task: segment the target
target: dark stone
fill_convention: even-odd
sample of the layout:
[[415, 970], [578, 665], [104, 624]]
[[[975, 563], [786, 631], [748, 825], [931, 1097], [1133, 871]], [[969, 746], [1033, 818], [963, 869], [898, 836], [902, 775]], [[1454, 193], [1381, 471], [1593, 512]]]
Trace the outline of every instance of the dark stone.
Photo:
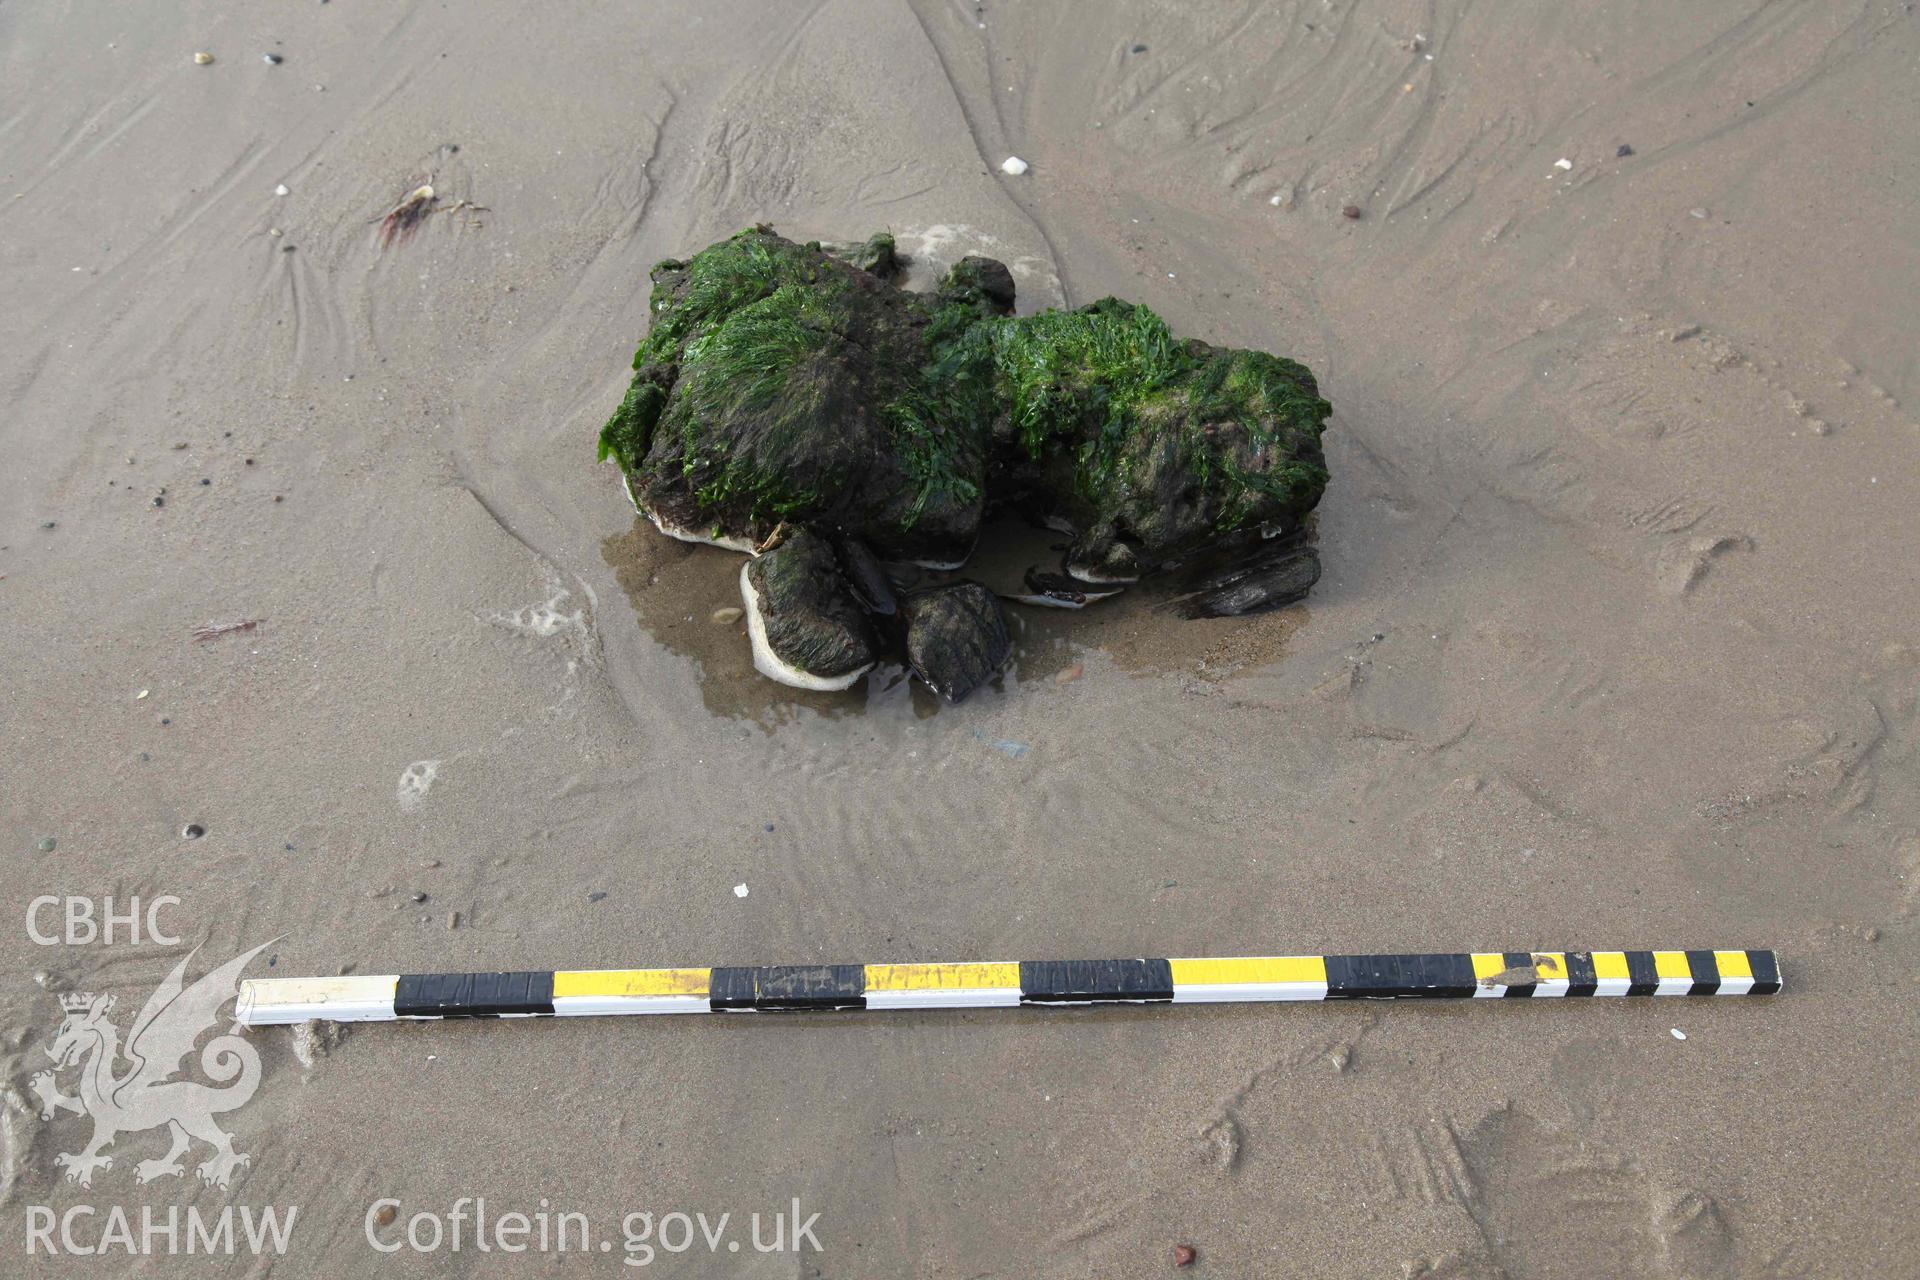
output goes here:
[[875, 234], [848, 255], [848, 260], [858, 268], [884, 280], [892, 280], [899, 272], [902, 266], [902, 259], [897, 250], [895, 239], [890, 233], [882, 232]]
[[949, 702], [958, 702], [1000, 672], [1011, 655], [1012, 643], [999, 602], [989, 590], [977, 582], [965, 581], [908, 595], [901, 603], [907, 622], [906, 651], [913, 672]]
[[1305, 598], [1322, 573], [1317, 550], [1294, 537], [1259, 547], [1224, 568], [1200, 575], [1185, 584], [1186, 593], [1175, 602], [1182, 615], [1191, 618], [1244, 616], [1280, 608]]
[[1088, 602], [1087, 584], [1066, 574], [1049, 572], [1034, 566], [1025, 571], [1024, 580], [1026, 588], [1035, 595], [1048, 597], [1071, 605], [1082, 606]]
[[805, 531], [795, 531], [747, 566], [747, 578], [756, 594], [767, 645], [781, 661], [813, 677], [831, 680], [871, 667], [879, 656], [874, 639], [826, 540]]
[[999, 261], [970, 254], [959, 261], [950, 271], [940, 287], [940, 296], [944, 299], [980, 303], [991, 314], [1010, 315], [1014, 311], [1016, 288], [1009, 268]]
[[[1108, 536], [1076, 543], [1068, 559], [1069, 568], [1090, 580], [1102, 583], [1127, 583], [1139, 578], [1144, 571], [1135, 549], [1115, 536]], [[1133, 505], [1137, 507], [1133, 527], [1137, 530], [1159, 523], [1168, 542], [1177, 541], [1184, 533], [1169, 527], [1175, 522], [1185, 523], [1206, 522], [1211, 513], [1197, 504], [1189, 503], [1182, 512], [1158, 505], [1156, 496], [1171, 476], [1171, 468], [1153, 465], [1163, 459], [1150, 459], [1139, 471], [1139, 499]]]
[[844, 539], [838, 545], [839, 558], [857, 600], [868, 613], [882, 617], [891, 617], [897, 612], [898, 604], [896, 592], [884, 568], [868, 547], [857, 539]]

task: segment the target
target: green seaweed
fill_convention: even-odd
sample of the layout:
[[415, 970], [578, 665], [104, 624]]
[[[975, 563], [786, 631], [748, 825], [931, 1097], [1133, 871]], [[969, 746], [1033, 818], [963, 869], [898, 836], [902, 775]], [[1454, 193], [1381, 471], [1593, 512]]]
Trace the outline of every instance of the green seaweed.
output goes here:
[[1184, 371], [1177, 340], [1153, 311], [1109, 298], [1075, 311], [1045, 311], [1027, 318], [1000, 321], [993, 331], [993, 362], [1011, 400], [1011, 414], [1020, 442], [1031, 458], [1038, 459], [1053, 443], [1091, 428], [1098, 437], [1122, 440], [1137, 423], [1139, 408]]
[[1093, 506], [1111, 505], [1137, 477], [1147, 440], [1169, 446], [1203, 489], [1219, 474], [1229, 482], [1219, 532], [1239, 527], [1267, 499], [1287, 505], [1309, 500], [1327, 481], [1324, 466], [1304, 461], [1265, 468], [1249, 467], [1221, 443], [1222, 428], [1238, 428], [1229, 441], [1259, 460], [1276, 451], [1289, 456], [1316, 444], [1331, 406], [1318, 397], [1311, 374], [1295, 362], [1256, 351], [1218, 350], [1176, 338], [1161, 318], [1147, 307], [1107, 298], [1073, 311], [1045, 311], [1028, 318], [992, 322], [993, 357], [1021, 447], [1036, 462], [1060, 447], [1072, 450], [1077, 494]]
[[603, 462], [613, 458], [625, 473], [636, 470], [650, 448], [653, 430], [668, 401], [668, 390], [659, 381], [635, 376], [621, 404], [601, 430], [596, 457]]
[[883, 407], [882, 413], [916, 492], [905, 519], [910, 529], [930, 504], [945, 501], [961, 505], [976, 504], [982, 497], [980, 486], [964, 473], [961, 462], [980, 458], [995, 402], [988, 323], [976, 306], [955, 302], [937, 308], [923, 335], [928, 356], [914, 381]]
[[[819, 411], [825, 383], [799, 375], [803, 365], [825, 353], [844, 332], [845, 316], [834, 304], [834, 292], [789, 283], [739, 309], [686, 347], [680, 366], [690, 392], [677, 423], [681, 434], [683, 474], [704, 506], [743, 506], [750, 515], [783, 518], [803, 509], [818, 496], [815, 488], [797, 482], [789, 472], [764, 465], [760, 454], [790, 455]], [[732, 415], [752, 415], [766, 422], [765, 445], [752, 455], [732, 449], [703, 431], [703, 424]]]
[[1073, 310], [1011, 316], [1012, 281], [1003, 264], [971, 257], [954, 266], [934, 294], [902, 294], [861, 269], [892, 261], [893, 239], [882, 232], [842, 261], [756, 226], [683, 261], [667, 260], [653, 269], [652, 329], [635, 354], [632, 385], [600, 434], [600, 457], [616, 461], [653, 499], [668, 498], [733, 531], [779, 519], [847, 521], [878, 545], [917, 545], [916, 537], [968, 542], [989, 499], [983, 483], [992, 468], [1011, 468], [1027, 497], [1072, 504], [1074, 520], [1095, 539], [1122, 536], [1168, 555], [1254, 523], [1286, 525], [1313, 507], [1328, 479], [1318, 440], [1330, 410], [1306, 367], [1282, 357], [1179, 339], [1150, 308], [1110, 298]]
[[899, 270], [900, 262], [895, 239], [890, 233], [884, 231], [875, 234], [850, 254], [849, 259], [853, 265], [876, 276], [890, 277]]

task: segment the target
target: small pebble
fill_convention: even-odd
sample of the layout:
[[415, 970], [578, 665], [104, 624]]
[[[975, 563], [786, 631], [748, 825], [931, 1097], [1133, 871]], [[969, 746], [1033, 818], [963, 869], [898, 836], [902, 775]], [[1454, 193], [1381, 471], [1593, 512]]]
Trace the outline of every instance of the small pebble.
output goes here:
[[1010, 176], [1019, 176], [1028, 172], [1029, 166], [1025, 161], [1016, 156], [1009, 156], [1000, 166], [1002, 172]]
[[279, 196], [285, 196], [290, 194], [290, 190], [284, 183], [276, 185], [275, 194]]
[[193, 60], [195, 64], [204, 66], [212, 64], [215, 60], [214, 56], [210, 52], [196, 52], [193, 56]]
[[263, 61], [268, 65], [280, 65], [284, 60], [281, 56], [273, 53], [267, 53], [263, 55]]
[[135, 696], [135, 700], [144, 700], [149, 696], [150, 690], [142, 688]]
[[39, 852], [45, 853], [52, 852], [56, 846], [56, 840], [52, 837], [46, 837], [39, 841], [38, 846]]
[[202, 478], [199, 483], [202, 487], [210, 486], [211, 482], [210, 478]]
[[733, 892], [736, 897], [744, 899], [749, 895], [749, 889], [746, 883], [740, 883], [733, 887]]
[[1631, 145], [1625, 144], [1621, 144], [1617, 149], [1616, 156], [1620, 158], [1630, 157], [1635, 154], [1634, 149]]
[[1077, 680], [1084, 675], [1084, 663], [1075, 663], [1061, 670], [1055, 677], [1055, 684], [1060, 685], [1065, 685]]
[[182, 838], [193, 840], [201, 838], [206, 833], [203, 825], [196, 823], [189, 823], [182, 830]]
[[743, 609], [739, 607], [723, 607], [713, 611], [711, 615], [711, 621], [716, 624], [727, 625], [739, 621], [743, 616]]
[[44, 521], [41, 527], [46, 530], [50, 530], [57, 527], [57, 522], [53, 521]]
[[1555, 168], [1562, 170], [1571, 170], [1573, 164], [1571, 160], [1563, 157], [1555, 162]]
[[1343, 207], [1341, 211], [1343, 217], [1350, 220], [1358, 220], [1363, 216], [1363, 212], [1359, 205], [1349, 204]]
[[1677, 1028], [1671, 1028], [1670, 1032], [1673, 1038], [1678, 1041], [1685, 1041], [1688, 1037], [1684, 1032]]
[[416, 892], [411, 895], [411, 901], [417, 904], [425, 903], [428, 899], [428, 895], [423, 892]]
[[375, 1214], [374, 1220], [377, 1226], [384, 1227], [392, 1225], [397, 1220], [397, 1208], [393, 1205], [387, 1204], [379, 1207]]
[[448, 914], [446, 922], [446, 927], [450, 930], [457, 929], [459, 922], [459, 913], [456, 911]]
[[1144, 44], [1134, 44], [1129, 51], [1134, 54], [1141, 54], [1148, 51], [1148, 46]]
[[603, 900], [609, 895], [604, 891], [595, 891], [588, 894], [588, 899], [589, 903], [596, 903]]
[[155, 496], [152, 500], [152, 505], [155, 507], [164, 507], [165, 503], [164, 497], [160, 496]]
[[1173, 1251], [1174, 1265], [1178, 1268], [1185, 1268], [1193, 1265], [1197, 1257], [1197, 1252], [1192, 1245], [1181, 1244], [1176, 1246]]

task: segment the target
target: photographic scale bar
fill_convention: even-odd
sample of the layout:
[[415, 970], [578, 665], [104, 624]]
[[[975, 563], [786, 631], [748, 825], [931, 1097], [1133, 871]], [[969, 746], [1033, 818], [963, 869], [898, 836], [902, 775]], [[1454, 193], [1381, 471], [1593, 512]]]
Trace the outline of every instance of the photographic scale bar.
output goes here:
[[1782, 988], [1777, 958], [1771, 950], [1645, 950], [1634, 951], [1438, 953], [1073, 961], [916, 963], [555, 971], [247, 979], [241, 983], [236, 1016], [243, 1026], [285, 1025], [314, 1020], [353, 1022], [456, 1018], [1001, 1007], [1064, 1005], [1266, 1002], [1399, 998], [1517, 998], [1773, 994]]

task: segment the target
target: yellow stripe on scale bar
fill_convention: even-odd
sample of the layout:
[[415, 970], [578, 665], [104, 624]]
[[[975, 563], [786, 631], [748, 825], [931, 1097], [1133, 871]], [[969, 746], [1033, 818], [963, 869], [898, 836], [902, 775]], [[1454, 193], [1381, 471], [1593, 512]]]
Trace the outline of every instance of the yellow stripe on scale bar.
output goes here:
[[706, 968], [678, 968], [672, 969], [597, 970], [587, 971], [555, 971], [553, 981], [553, 994], [555, 998], [585, 996], [643, 996], [708, 995], [710, 970]]
[[872, 1009], [895, 1009], [961, 1007], [1011, 1007], [1021, 1004], [1020, 966], [1017, 962], [875, 963], [864, 966], [865, 1006]]
[[684, 1013], [709, 1011], [710, 968], [674, 968], [620, 970], [554, 971], [551, 1005], [556, 1016], [587, 1016], [628, 1013]]
[[1655, 995], [1684, 995], [1690, 992], [1694, 977], [1685, 951], [1657, 950], [1652, 952], [1657, 978]]
[[1194, 958], [1169, 960], [1175, 1003], [1198, 1003], [1325, 999], [1328, 989], [1325, 957], [1312, 956]]

